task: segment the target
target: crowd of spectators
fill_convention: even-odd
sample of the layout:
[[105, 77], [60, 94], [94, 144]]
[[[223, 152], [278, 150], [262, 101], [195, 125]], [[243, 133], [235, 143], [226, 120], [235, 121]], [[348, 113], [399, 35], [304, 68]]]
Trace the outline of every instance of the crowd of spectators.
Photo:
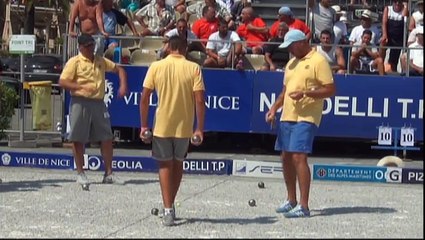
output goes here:
[[[245, 55], [250, 54], [263, 55], [264, 63], [260, 70], [283, 71], [286, 63], [290, 57], [288, 52], [277, 47], [283, 42], [285, 34], [291, 29], [297, 29], [303, 32], [317, 51], [326, 57], [335, 73], [369, 73], [383, 75], [392, 73], [399, 74], [406, 74], [408, 70], [410, 75], [423, 75], [423, 1], [416, 1], [409, 10], [407, 0], [395, 0], [383, 8], [382, 19], [374, 19], [377, 14], [368, 9], [363, 10], [356, 24], [349, 29], [347, 11], [342, 11], [341, 6], [332, 4], [332, 0], [308, 0], [308, 6], [312, 20], [310, 24], [296, 17], [290, 7], [284, 5], [276, 10], [277, 18], [270, 26], [256, 13], [249, 0], [194, 0], [190, 1], [178, 0], [130, 0], [124, 1], [102, 0], [104, 5], [114, 1], [115, 5], [103, 6], [104, 29], [111, 35], [115, 34], [109, 30], [117, 24], [127, 24], [135, 36], [151, 36], [164, 37], [164, 47], [170, 35], [178, 35], [192, 42], [201, 42], [191, 50], [199, 51], [207, 56], [201, 64], [205, 67], [243, 69], [243, 60]], [[160, 58], [165, 57], [167, 54], [165, 47], [158, 49]], [[116, 41], [111, 41], [104, 48], [117, 46]], [[368, 1], [357, 1], [364, 6], [368, 5]], [[406, 49], [415, 48], [410, 50], [402, 50], [403, 46]], [[124, 12], [128, 16], [122, 16]], [[408, 19], [407, 25], [404, 19]], [[139, 25], [138, 29], [133, 25]]]

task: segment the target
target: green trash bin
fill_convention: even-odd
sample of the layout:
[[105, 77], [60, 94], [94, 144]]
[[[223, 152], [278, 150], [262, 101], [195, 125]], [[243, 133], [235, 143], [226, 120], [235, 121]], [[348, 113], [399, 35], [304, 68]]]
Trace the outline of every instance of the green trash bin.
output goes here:
[[31, 104], [32, 108], [32, 118], [33, 116], [32, 126], [33, 130], [52, 130], [52, 124], [51, 101], [51, 89], [52, 81], [36, 81], [27, 83], [30, 91]]

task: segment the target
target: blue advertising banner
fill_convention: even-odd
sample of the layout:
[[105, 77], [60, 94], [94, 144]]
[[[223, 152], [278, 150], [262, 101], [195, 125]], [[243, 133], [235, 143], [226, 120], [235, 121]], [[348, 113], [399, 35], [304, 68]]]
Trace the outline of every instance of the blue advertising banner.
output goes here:
[[[322, 121], [317, 136], [349, 138], [354, 138], [377, 139], [378, 134], [377, 127], [382, 125], [396, 127], [410, 126], [416, 129], [415, 136], [416, 140], [423, 140], [423, 79], [418, 77], [414, 78], [394, 77], [388, 76], [384, 77], [376, 76], [354, 75], [335, 75], [335, 82], [337, 91], [336, 96], [325, 100]], [[251, 132], [274, 132], [264, 121], [265, 114], [270, 108], [275, 101], [282, 89], [283, 83], [283, 77], [281, 73], [257, 72], [257, 76], [254, 83], [253, 95], [253, 108]]]
[[[357, 75], [335, 75], [335, 82], [337, 90], [336, 96], [325, 100], [322, 122], [317, 135], [323, 137], [377, 139], [378, 133], [377, 127], [383, 125], [393, 127], [399, 127], [407, 126], [415, 129], [415, 141], [423, 141], [423, 79], [419, 77], [412, 77]], [[221, 70], [217, 69], [202, 69], [206, 88], [206, 114], [205, 131], [255, 133], [276, 133], [264, 120], [265, 114], [275, 101], [282, 89], [283, 81], [283, 72]], [[125, 66], [128, 76], [129, 94], [123, 98], [117, 98], [118, 84], [118, 77], [114, 74], [107, 74], [106, 94], [104, 99], [110, 110], [112, 126], [140, 128], [139, 104], [143, 80], [148, 68], [137, 66]], [[151, 127], [157, 99], [154, 94], [150, 101], [150, 125]]]
[[[241, 132], [249, 132], [250, 128], [250, 121], [252, 106], [252, 91], [255, 72], [249, 71], [234, 71], [210, 70], [204, 69], [203, 73], [206, 92], [206, 108], [205, 131], [212, 131]], [[131, 67], [126, 67], [128, 79], [129, 94], [121, 99], [117, 97], [119, 79], [117, 75], [108, 73], [106, 76], [107, 82], [105, 100], [110, 112], [112, 125], [123, 127], [140, 127], [140, 120], [139, 105], [144, 77], [147, 71], [146, 67]], [[149, 118], [151, 127], [157, 103], [157, 96], [151, 96]]]
[[403, 168], [402, 171], [402, 183], [421, 184], [423, 184], [424, 180], [423, 179], [423, 169], [411, 168]]
[[72, 170], [74, 162], [72, 155], [60, 154], [35, 153], [22, 152], [0, 152], [0, 166], [25, 167], [43, 168], [54, 169], [67, 169]]
[[386, 175], [387, 167], [368, 167], [336, 165], [327, 165], [313, 164], [313, 179], [316, 180], [341, 181], [371, 182], [387, 182]]
[[318, 132], [318, 136], [340, 137], [344, 137], [348, 136], [358, 138], [377, 139], [378, 133], [377, 127], [383, 125], [394, 127], [410, 126], [416, 128], [415, 137], [418, 140], [423, 140], [423, 78], [411, 78], [387, 76], [383, 77], [377, 76], [353, 75], [348, 75], [345, 77], [341, 75], [337, 75], [335, 79], [337, 92], [335, 97], [326, 100], [323, 112], [323, 117], [321, 125]]
[[[23, 167], [28, 167], [54, 169], [64, 169], [71, 170], [76, 169], [73, 156], [66, 154], [31, 153], [23, 152], [0, 152], [0, 166]], [[209, 159], [186, 159], [183, 164], [184, 172], [189, 174], [222, 175], [232, 175], [232, 160], [220, 159], [221, 160]], [[138, 156], [114, 156], [112, 162], [112, 167], [114, 171], [145, 172], [158, 172], [158, 166], [157, 161], [150, 157]], [[104, 165], [101, 156], [97, 155], [89, 155], [85, 154], [83, 169], [93, 171], [104, 171]]]

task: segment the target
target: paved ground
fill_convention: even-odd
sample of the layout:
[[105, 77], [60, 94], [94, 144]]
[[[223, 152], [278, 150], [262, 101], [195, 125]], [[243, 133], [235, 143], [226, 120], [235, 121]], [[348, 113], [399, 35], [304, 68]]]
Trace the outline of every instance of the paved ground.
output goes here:
[[[284, 197], [284, 186], [281, 179], [261, 179], [266, 185], [266, 189], [260, 189], [256, 186], [259, 179], [228, 176], [185, 175], [177, 200], [178, 227], [166, 228], [161, 225], [159, 217], [149, 214], [152, 208], [162, 206], [157, 174], [121, 172], [117, 174], [126, 182], [123, 186], [100, 184], [102, 172], [88, 172], [89, 178], [94, 181], [89, 192], [83, 191], [75, 182], [75, 172], [66, 170], [52, 170], [17, 167], [0, 167], [0, 178], [4, 179], [0, 186], [0, 238], [186, 238], [390, 238], [423, 238], [423, 185], [338, 182], [327, 182], [313, 181], [310, 206], [313, 218], [305, 219], [287, 219], [273, 211]], [[190, 158], [266, 160], [277, 161], [277, 156], [268, 155], [191, 153]], [[310, 163], [323, 163], [369, 165], [376, 165], [376, 159], [330, 158], [311, 157]], [[15, 151], [29, 151], [70, 153], [70, 149], [54, 148], [38, 148], [36, 149], [11, 149]], [[115, 155], [149, 155], [149, 151], [139, 150], [117, 149]], [[410, 161], [405, 165], [423, 168], [423, 161]], [[247, 202], [251, 199], [255, 199], [258, 207], [250, 207]], [[98, 153], [98, 149], [87, 149], [88, 152]], [[7, 149], [0, 146], [0, 151]]]

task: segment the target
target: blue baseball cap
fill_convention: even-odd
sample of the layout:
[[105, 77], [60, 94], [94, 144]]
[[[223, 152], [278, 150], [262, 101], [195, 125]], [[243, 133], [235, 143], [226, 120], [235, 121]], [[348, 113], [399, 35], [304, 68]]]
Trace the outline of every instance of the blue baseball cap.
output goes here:
[[295, 42], [307, 39], [306, 38], [305, 34], [301, 31], [297, 29], [291, 29], [285, 34], [284, 41], [280, 46], [279, 44], [279, 48], [286, 48], [294, 42]]
[[293, 16], [293, 14], [290, 8], [286, 6], [282, 6], [278, 11], [279, 16], [280, 15]]

